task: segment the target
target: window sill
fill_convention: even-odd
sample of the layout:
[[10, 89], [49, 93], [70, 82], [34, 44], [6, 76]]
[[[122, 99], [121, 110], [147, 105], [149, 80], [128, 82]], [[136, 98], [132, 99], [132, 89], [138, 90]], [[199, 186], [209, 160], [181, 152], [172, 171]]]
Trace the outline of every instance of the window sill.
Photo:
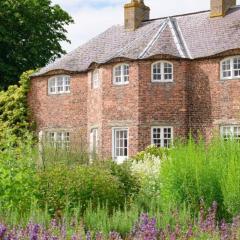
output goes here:
[[51, 93], [48, 93], [48, 96], [52, 97], [55, 96], [62, 96], [71, 95], [71, 92], [67, 92], [65, 93], [53, 93], [55, 94]]
[[240, 80], [240, 77], [236, 77], [234, 78], [221, 78], [220, 81], [229, 81], [236, 80]]
[[174, 83], [174, 81], [173, 80], [165, 81], [153, 81], [152, 79], [151, 83], [156, 84], [161, 84], [170, 83]]
[[127, 83], [123, 83], [119, 84], [113, 83], [113, 86], [119, 87], [129, 85], [129, 82], [125, 82]]

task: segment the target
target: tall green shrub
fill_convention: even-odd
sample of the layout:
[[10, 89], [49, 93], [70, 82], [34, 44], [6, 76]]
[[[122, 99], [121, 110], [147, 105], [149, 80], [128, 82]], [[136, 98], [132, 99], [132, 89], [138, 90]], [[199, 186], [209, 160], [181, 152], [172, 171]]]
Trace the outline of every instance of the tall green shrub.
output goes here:
[[35, 192], [36, 180], [35, 175], [36, 171], [35, 164], [33, 159], [33, 155], [31, 141], [31, 135], [24, 140], [18, 140], [6, 132], [7, 136], [2, 144], [3, 149], [0, 149], [0, 206], [1, 212], [4, 208], [5, 212], [12, 210], [18, 209], [19, 213], [23, 213], [31, 209], [31, 204], [35, 199]]
[[194, 212], [198, 209], [200, 200], [203, 199], [205, 203], [206, 207], [210, 207], [214, 200], [218, 203], [220, 215], [224, 217], [228, 217], [228, 214], [240, 213], [239, 203], [240, 195], [239, 196], [240, 189], [239, 185], [240, 173], [239, 169], [240, 163], [240, 146], [238, 142], [230, 141], [225, 142], [220, 139], [216, 139], [207, 145], [202, 141], [196, 143], [191, 138], [187, 144], [178, 144], [169, 152], [169, 156], [167, 160], [163, 161], [160, 175], [162, 204], [165, 209], [169, 207], [169, 204], [178, 206], [186, 203]]
[[227, 161], [227, 165], [224, 170], [222, 179], [221, 184], [221, 188], [223, 195], [224, 201], [224, 205], [229, 213], [233, 215], [234, 216], [240, 213], [240, 147], [239, 143], [235, 142], [229, 142], [228, 144], [229, 152], [228, 156], [226, 156]]

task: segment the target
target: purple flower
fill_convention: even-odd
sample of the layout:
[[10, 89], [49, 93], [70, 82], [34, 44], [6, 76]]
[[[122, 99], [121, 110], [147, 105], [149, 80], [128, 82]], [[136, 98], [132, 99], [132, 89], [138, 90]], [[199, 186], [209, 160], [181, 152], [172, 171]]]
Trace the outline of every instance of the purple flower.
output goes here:
[[156, 226], [156, 221], [154, 218], [150, 219], [147, 214], [142, 214], [139, 221], [134, 230], [135, 231], [134, 238], [144, 240], [156, 240], [158, 232]]
[[193, 236], [193, 232], [192, 225], [189, 225], [188, 230], [186, 234], [186, 239], [188, 239], [192, 237]]
[[1, 240], [4, 236], [7, 230], [7, 229], [4, 225], [0, 224], [0, 238]]
[[33, 226], [30, 233], [30, 240], [37, 240], [38, 239], [38, 235], [40, 227], [38, 224], [37, 224], [33, 225]]
[[224, 220], [221, 222], [220, 230], [221, 240], [227, 240], [229, 236], [228, 233], [228, 226]]
[[121, 240], [121, 235], [120, 237], [119, 233], [112, 231], [114, 232], [110, 232], [109, 236], [109, 240]]
[[86, 240], [91, 240], [91, 233], [88, 231], [86, 235]]
[[56, 219], [52, 219], [51, 224], [52, 227], [57, 227], [58, 225], [58, 223]]

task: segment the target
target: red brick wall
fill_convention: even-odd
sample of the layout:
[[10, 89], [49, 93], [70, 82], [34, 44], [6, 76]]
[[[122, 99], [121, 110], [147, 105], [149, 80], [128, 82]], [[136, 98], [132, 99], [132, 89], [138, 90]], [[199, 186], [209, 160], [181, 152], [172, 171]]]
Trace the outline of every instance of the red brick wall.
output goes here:
[[[102, 75], [103, 70], [101, 67], [99, 70], [99, 82], [100, 80], [99, 88], [93, 89], [92, 88], [92, 72], [91, 70], [88, 74], [88, 92], [87, 107], [88, 111], [87, 118], [88, 128], [87, 133], [88, 131], [87, 137], [88, 141], [88, 145], [89, 147], [91, 129], [96, 128], [98, 129], [98, 136], [99, 140], [101, 140], [102, 136], [102, 90], [102, 84], [103, 80]], [[102, 146], [102, 142], [103, 141], [98, 141], [98, 154], [101, 155], [102, 151], [101, 152]]]
[[221, 80], [220, 73], [220, 63], [224, 56], [211, 59], [194, 60], [191, 65], [189, 80], [189, 104], [190, 127], [195, 135], [200, 131], [208, 141], [216, 131], [217, 134], [221, 125], [238, 124], [240, 123], [240, 96], [239, 92], [240, 86], [240, 79], [226, 80]]
[[86, 142], [87, 130], [87, 93], [88, 95], [87, 86], [87, 74], [83, 74], [79, 75], [71, 75], [71, 93], [67, 94], [59, 95], [48, 95], [48, 80], [50, 76], [46, 76], [34, 78], [32, 78], [31, 82], [31, 86], [28, 98], [29, 100], [29, 105], [32, 112], [32, 116], [37, 126], [37, 131], [43, 130], [66, 129], [73, 133], [74, 139], [82, 143]]
[[155, 61], [148, 61], [139, 63], [139, 81], [140, 85], [139, 92], [139, 114], [140, 112], [139, 121], [140, 126], [139, 135], [139, 141], [140, 139], [139, 148], [142, 150], [147, 146], [151, 144], [151, 126], [172, 126], [173, 130], [174, 138], [178, 138], [185, 137], [188, 131], [187, 112], [187, 96], [186, 92], [187, 74], [187, 70], [188, 64], [184, 61], [171, 61], [173, 65], [174, 72], [173, 73], [173, 82], [161, 83], [151, 82], [151, 64]]
[[151, 144], [151, 126], [172, 126], [174, 130], [174, 138], [186, 138], [190, 130], [196, 136], [200, 131], [208, 140], [212, 135], [212, 129], [219, 130], [219, 125], [240, 123], [240, 80], [220, 80], [220, 61], [224, 58], [220, 55], [214, 58], [190, 61], [180, 60], [171, 60], [174, 67], [174, 81], [169, 83], [151, 83], [151, 65], [154, 60], [129, 62], [130, 66], [129, 84], [121, 86], [113, 85], [113, 71], [114, 63], [106, 64], [100, 67], [100, 87], [96, 89], [91, 89], [91, 73], [73, 74], [71, 78], [71, 93], [66, 95], [48, 96], [47, 91], [47, 84], [48, 76], [32, 78], [29, 96], [29, 104], [32, 111], [32, 115], [37, 124], [37, 130], [69, 128], [74, 134], [79, 133], [83, 142], [89, 142], [91, 128], [98, 128], [99, 138], [99, 154], [110, 159], [112, 155], [112, 127], [127, 127], [129, 131], [129, 155], [131, 156]]
[[102, 113], [103, 118], [102, 119], [103, 132], [102, 139], [102, 147], [103, 155], [107, 157], [112, 157], [112, 127], [129, 127], [129, 155], [135, 155], [138, 151], [138, 91], [139, 87], [138, 78], [138, 67], [137, 63], [130, 63], [129, 74], [129, 84], [120, 86], [113, 85], [113, 68], [116, 64], [110, 64], [105, 66], [103, 72], [102, 78], [103, 80], [102, 85], [103, 91], [102, 96], [103, 100]]

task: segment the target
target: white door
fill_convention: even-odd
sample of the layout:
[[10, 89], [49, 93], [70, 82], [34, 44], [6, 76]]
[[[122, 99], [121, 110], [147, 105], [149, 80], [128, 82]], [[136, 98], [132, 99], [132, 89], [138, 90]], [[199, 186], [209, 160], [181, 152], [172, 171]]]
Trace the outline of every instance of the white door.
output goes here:
[[115, 161], [119, 164], [123, 163], [124, 161], [128, 159], [128, 138], [128, 129], [126, 128], [114, 128], [113, 131], [113, 157]]

